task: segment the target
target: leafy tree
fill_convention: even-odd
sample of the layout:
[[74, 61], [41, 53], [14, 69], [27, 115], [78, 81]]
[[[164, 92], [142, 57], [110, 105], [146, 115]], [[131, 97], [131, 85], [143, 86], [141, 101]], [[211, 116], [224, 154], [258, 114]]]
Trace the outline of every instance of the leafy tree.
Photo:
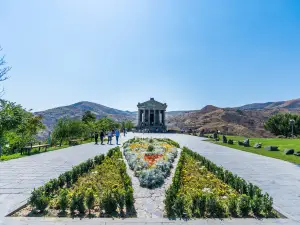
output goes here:
[[130, 120], [126, 120], [125, 123], [125, 128], [129, 130], [132, 130], [130, 129], [134, 128], [134, 123]]
[[96, 115], [94, 114], [90, 111], [86, 111], [82, 117], [82, 121], [87, 124], [87, 123], [91, 122], [95, 122], [96, 120]]
[[294, 135], [300, 134], [300, 116], [295, 114], [287, 113], [280, 113], [272, 116], [267, 120], [264, 126], [266, 130], [270, 131], [272, 133], [277, 136], [278, 135], [283, 135], [287, 137], [291, 134], [292, 130], [292, 128], [290, 124], [290, 120], [293, 119], [295, 122], [293, 129], [294, 131]]
[[59, 140], [60, 142], [60, 146], [61, 146], [63, 141], [67, 139], [69, 134], [68, 133], [68, 128], [69, 118], [60, 118], [57, 123], [54, 127], [52, 134], [53, 139], [55, 140]]
[[109, 118], [102, 118], [96, 121], [96, 129], [98, 130], [102, 130], [106, 131], [111, 130], [117, 128], [121, 127], [120, 126], [120, 124]]
[[78, 120], [73, 120], [69, 118], [65, 117], [67, 118], [60, 118], [54, 128], [52, 134], [52, 138], [55, 140], [59, 140], [61, 146], [63, 141], [70, 139], [75, 138], [83, 137], [87, 130], [87, 127], [82, 121]]
[[[30, 125], [26, 122], [30, 117], [31, 119], [35, 116], [24, 109], [23, 109], [21, 105], [17, 105], [16, 103], [8, 102], [9, 101], [0, 100], [0, 157], [2, 153], [2, 146], [6, 141], [7, 143], [7, 136], [13, 136], [8, 134], [8, 132], [14, 132], [18, 129], [19, 133], [27, 131], [24, 127], [22, 130], [22, 126], [28, 128], [32, 132], [29, 133], [33, 134], [33, 127], [32, 125], [30, 129], [27, 127]], [[17, 134], [16, 132], [14, 139], [18, 139]]]

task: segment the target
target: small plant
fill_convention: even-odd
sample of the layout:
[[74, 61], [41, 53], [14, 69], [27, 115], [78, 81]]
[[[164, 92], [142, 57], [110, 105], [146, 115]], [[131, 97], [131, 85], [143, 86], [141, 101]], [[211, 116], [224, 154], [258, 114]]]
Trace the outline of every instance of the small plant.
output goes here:
[[64, 174], [63, 174], [61, 174], [58, 178], [58, 184], [61, 189], [65, 184], [66, 180], [66, 178]]
[[113, 193], [110, 191], [109, 190], [106, 194], [105, 192], [102, 199], [100, 199], [101, 205], [107, 214], [112, 214], [116, 212], [117, 208], [117, 202], [115, 198], [114, 197]]
[[233, 217], [237, 217], [238, 213], [238, 201], [237, 197], [232, 197], [229, 199], [228, 208], [229, 212]]
[[154, 150], [154, 146], [153, 145], [149, 145], [147, 149], [148, 152], [153, 152]]
[[273, 198], [268, 195], [268, 193], [266, 193], [263, 197], [263, 210], [266, 216], [270, 216], [272, 213]]
[[44, 211], [47, 207], [49, 203], [49, 199], [46, 196], [43, 189], [41, 188], [37, 189], [34, 189], [31, 194], [31, 196], [29, 200], [30, 204], [34, 207], [41, 212], [45, 212]]
[[72, 183], [72, 171], [68, 171], [64, 173], [66, 183], [68, 187], [70, 187]]
[[251, 209], [250, 198], [249, 196], [243, 194], [243, 196], [242, 194], [238, 201], [238, 206], [239, 214], [244, 217], [248, 215]]
[[60, 192], [59, 198], [59, 202], [58, 202], [60, 210], [63, 212], [65, 212], [65, 211], [68, 207], [69, 202], [68, 201], [68, 191], [66, 189], [62, 189]]
[[255, 196], [254, 197], [251, 201], [251, 206], [252, 210], [255, 215], [260, 215], [263, 207], [263, 203], [262, 198]]
[[72, 214], [74, 214], [76, 209], [80, 214], [84, 214], [85, 210], [84, 197], [85, 197], [83, 192], [82, 192], [78, 194], [73, 194], [72, 199], [70, 206], [70, 210]]
[[88, 190], [86, 194], [86, 205], [89, 211], [89, 214], [91, 214], [91, 209], [95, 208], [94, 207], [95, 201], [95, 197], [93, 192], [92, 189], [88, 189]]

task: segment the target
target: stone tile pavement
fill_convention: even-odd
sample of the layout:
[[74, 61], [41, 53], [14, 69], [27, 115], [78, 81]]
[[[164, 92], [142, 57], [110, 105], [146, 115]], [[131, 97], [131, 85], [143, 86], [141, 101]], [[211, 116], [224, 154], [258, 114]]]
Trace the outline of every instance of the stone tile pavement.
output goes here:
[[95, 219], [91, 220], [87, 219], [39, 218], [15, 218], [3, 217], [10, 212], [26, 202], [32, 189], [43, 184], [52, 178], [56, 177], [64, 171], [71, 169], [72, 165], [76, 165], [83, 161], [96, 155], [105, 152], [113, 146], [97, 146], [93, 144], [87, 144], [64, 149], [0, 163], [0, 225], [49, 224], [113, 224], [221, 224], [232, 224], [236, 225], [240, 224], [244, 225], [251, 224], [300, 224], [300, 167], [290, 163], [245, 152], [225, 147], [202, 141], [202, 138], [192, 136], [177, 134], [129, 134], [126, 138], [122, 138], [123, 141], [136, 135], [142, 136], [163, 137], [169, 137], [179, 142], [182, 146], [186, 146], [198, 152], [214, 162], [235, 173], [247, 180], [252, 182], [271, 194], [274, 199], [274, 207], [289, 219], [270, 219], [266, 220], [244, 219], [209, 220], [173, 221], [165, 219], [128, 219], [124, 220], [102, 219]]

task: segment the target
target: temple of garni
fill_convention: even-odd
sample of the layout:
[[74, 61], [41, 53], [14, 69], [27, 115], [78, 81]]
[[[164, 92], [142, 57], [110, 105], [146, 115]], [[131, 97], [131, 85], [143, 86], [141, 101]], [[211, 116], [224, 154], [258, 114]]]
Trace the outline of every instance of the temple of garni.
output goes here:
[[138, 106], [138, 124], [137, 128], [140, 130], [146, 129], [152, 132], [162, 132], [166, 131], [165, 118], [165, 116], [167, 105], [166, 103], [161, 103], [155, 100], [153, 99], [155, 98], [149, 98], [151, 99], [143, 103], [138, 103], [137, 108]]

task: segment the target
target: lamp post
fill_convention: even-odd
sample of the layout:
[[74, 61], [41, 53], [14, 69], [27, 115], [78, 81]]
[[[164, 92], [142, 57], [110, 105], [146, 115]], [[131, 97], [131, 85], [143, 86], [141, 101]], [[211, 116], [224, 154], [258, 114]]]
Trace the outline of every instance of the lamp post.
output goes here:
[[294, 128], [295, 120], [293, 119], [290, 120], [290, 125], [292, 129], [292, 133], [291, 136], [294, 137]]

